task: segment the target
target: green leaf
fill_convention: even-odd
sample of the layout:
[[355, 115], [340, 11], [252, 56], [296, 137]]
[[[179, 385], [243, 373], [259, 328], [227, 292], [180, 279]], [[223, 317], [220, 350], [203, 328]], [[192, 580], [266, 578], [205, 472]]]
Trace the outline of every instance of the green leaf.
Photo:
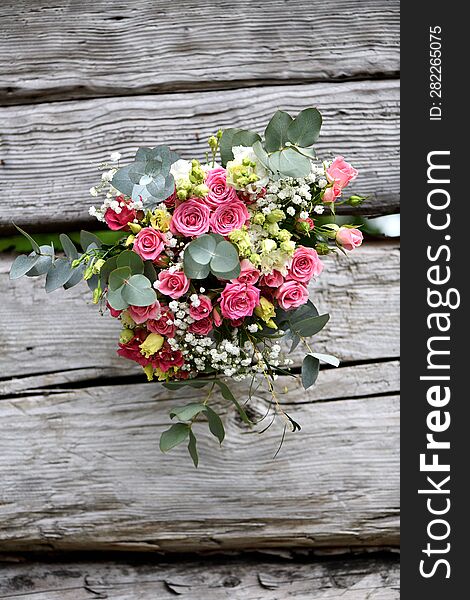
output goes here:
[[287, 132], [287, 139], [293, 144], [303, 147], [307, 147], [313, 145], [318, 139], [322, 123], [322, 118], [320, 112], [314, 108], [307, 108], [299, 113], [289, 126]]
[[154, 303], [157, 297], [155, 291], [152, 287], [150, 281], [143, 275], [137, 274], [131, 276], [126, 282], [122, 290], [122, 298], [131, 305], [138, 306], [148, 306]]
[[210, 267], [213, 272], [224, 273], [230, 272], [234, 270], [238, 267], [240, 273], [239, 259], [238, 252], [233, 244], [225, 240], [223, 240], [217, 244], [215, 251], [210, 263]]
[[305, 356], [302, 364], [301, 375], [302, 384], [305, 390], [313, 385], [318, 377], [320, 361], [315, 357], [309, 354]]
[[216, 239], [210, 234], [204, 234], [190, 243], [185, 250], [185, 255], [189, 254], [194, 261], [200, 265], [208, 265], [213, 257], [216, 249], [217, 243]]
[[[52, 247], [47, 245], [41, 245], [40, 247], [41, 255], [33, 268], [29, 270], [26, 274], [27, 277], [34, 277], [46, 274], [52, 266], [52, 259], [54, 252]], [[33, 252], [29, 256], [34, 256], [37, 254]]]
[[206, 405], [205, 410], [207, 416], [209, 428], [211, 432], [218, 440], [221, 445], [225, 437], [225, 432], [222, 420], [220, 418], [215, 411]]
[[106, 261], [100, 270], [100, 275], [101, 285], [103, 289], [107, 286], [109, 278], [111, 272], [117, 269], [117, 256], [113, 256]]
[[238, 146], [242, 146], [249, 147], [253, 146], [253, 144], [261, 139], [259, 135], [255, 132], [247, 130], [240, 130], [233, 135], [232, 140], [232, 148]]
[[176, 390], [188, 386], [193, 387], [198, 389], [204, 387], [210, 383], [213, 383], [213, 380], [195, 379], [189, 379], [187, 380], [171, 381], [163, 383], [162, 382], [162, 386], [170, 390]]
[[63, 285], [64, 289], [69, 289], [73, 287], [82, 281], [84, 273], [85, 268], [85, 264], [81, 264], [78, 266], [73, 268], [73, 273], [69, 280]]
[[315, 150], [312, 148], [295, 147], [296, 150], [301, 154], [309, 158], [314, 159], [317, 157]]
[[73, 275], [73, 270], [69, 261], [65, 257], [56, 259], [47, 273], [45, 287], [46, 292], [49, 293], [63, 286]]
[[253, 149], [257, 157], [263, 165], [265, 167], [269, 169], [269, 157], [260, 140], [257, 140], [253, 145]]
[[278, 173], [287, 177], [295, 177], [293, 178], [305, 177], [311, 172], [311, 164], [309, 159], [297, 152], [292, 148], [287, 148], [285, 149], [271, 154], [269, 158], [269, 167], [274, 173]]
[[129, 173], [131, 171], [133, 164], [127, 165], [119, 169], [114, 175], [111, 182], [114, 188], [115, 188], [126, 196], [131, 197], [134, 183], [130, 180]]
[[172, 425], [169, 429], [163, 432], [160, 438], [160, 448], [162, 452], [167, 452], [184, 441], [188, 437], [190, 429], [186, 424], [181, 423], [177, 423]]
[[124, 310], [128, 307], [128, 303], [123, 299], [122, 295], [122, 291], [124, 286], [122, 286], [114, 290], [109, 289], [107, 293], [107, 301], [112, 308], [116, 310]]
[[78, 252], [74, 244], [70, 238], [66, 234], [62, 233], [59, 237], [63, 250], [65, 254], [70, 261], [76, 260], [78, 257]]
[[14, 223], [13, 222], [14, 227], [31, 243], [32, 248], [35, 253], [40, 254], [40, 248], [36, 241], [25, 231], [18, 226]]
[[29, 256], [25, 255], [21, 255], [17, 256], [13, 263], [11, 267], [9, 276], [10, 280], [14, 280], [19, 278], [23, 276], [28, 272], [35, 266], [41, 256], [34, 254]]
[[234, 158], [232, 150], [233, 146], [252, 146], [260, 137], [257, 133], [237, 128], [229, 128], [224, 130], [219, 146], [222, 165], [224, 166]]
[[269, 122], [265, 130], [265, 149], [269, 152], [273, 152], [282, 148], [287, 140], [287, 132], [289, 127], [292, 122], [292, 117], [286, 112], [278, 110], [273, 116]]
[[152, 262], [150, 261], [145, 261], [144, 264], [144, 275], [148, 278], [152, 285], [157, 279], [157, 273], [155, 268]]
[[339, 367], [340, 361], [337, 357], [331, 355], [319, 353], [312, 353], [312, 357], [313, 356], [318, 359], [335, 367]]
[[181, 421], [189, 421], [206, 409], [205, 404], [195, 403], [190, 403], [185, 406], [172, 409], [170, 412], [170, 418], [177, 417]]
[[208, 276], [210, 272], [210, 268], [209, 264], [199, 264], [191, 257], [190, 253], [185, 252], [184, 257], [183, 264], [184, 272], [188, 278], [193, 279], [204, 279]]
[[299, 335], [303, 337], [309, 337], [314, 335], [323, 329], [329, 319], [329, 314], [325, 314], [313, 317], [302, 320], [295, 323], [295, 332]]
[[97, 236], [90, 232], [83, 230], [80, 233], [80, 244], [84, 252], [86, 252], [90, 246], [94, 243], [96, 248], [101, 248], [102, 244], [100, 240]]
[[111, 290], [115, 290], [122, 287], [131, 276], [131, 272], [130, 268], [126, 266], [127, 267], [121, 267], [114, 270], [110, 273], [109, 278], [109, 286]]
[[131, 250], [124, 250], [117, 258], [117, 268], [124, 267], [129, 267], [132, 274], [142, 274], [144, 271], [144, 264], [140, 256], [135, 252]]
[[197, 449], [197, 443], [196, 438], [191, 429], [189, 431], [189, 435], [188, 450], [191, 457], [194, 465], [197, 469], [199, 460]]
[[243, 421], [248, 424], [253, 425], [251, 421], [243, 408], [236, 399], [227, 385], [223, 382], [219, 380], [214, 380], [219, 387], [224, 398], [225, 399], [233, 403], [236, 407]]

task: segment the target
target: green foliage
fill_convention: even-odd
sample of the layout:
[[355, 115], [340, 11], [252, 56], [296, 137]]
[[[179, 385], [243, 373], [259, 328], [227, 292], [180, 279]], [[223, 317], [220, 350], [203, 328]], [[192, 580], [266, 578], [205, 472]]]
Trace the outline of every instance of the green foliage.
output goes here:
[[228, 162], [234, 158], [232, 148], [238, 146], [252, 146], [257, 141], [261, 139], [259, 134], [248, 130], [244, 130], [236, 128], [229, 128], [224, 130], [220, 142], [220, 153], [222, 165], [225, 166]]
[[[156, 293], [150, 281], [145, 275], [141, 274], [144, 268], [142, 260], [138, 261], [129, 256], [125, 256], [121, 262], [126, 266], [119, 266], [109, 273], [109, 287], [107, 299], [111, 307], [116, 310], [123, 310], [130, 305], [139, 306], [148, 306], [154, 303], [156, 299]], [[116, 261], [116, 265], [120, 265], [120, 259], [127, 252], [123, 252]], [[107, 267], [105, 262], [103, 268]]]
[[121, 192], [135, 201], [142, 199], [145, 209], [153, 210], [158, 204], [173, 193], [175, 184], [174, 179], [170, 172], [171, 165], [179, 159], [178, 155], [166, 146], [158, 146], [154, 148], [139, 147], [135, 157], [134, 162], [119, 169], [113, 176], [112, 185]]
[[162, 452], [167, 452], [178, 445], [185, 441], [188, 436], [190, 431], [190, 427], [186, 424], [180, 423], [175, 423], [167, 430], [163, 432], [160, 438], [160, 448]]
[[322, 118], [320, 112], [314, 108], [307, 108], [299, 113], [295, 119], [290, 124], [287, 131], [287, 139], [294, 145], [302, 147], [308, 147], [313, 145], [318, 139], [322, 123]]
[[301, 378], [304, 389], [307, 389], [313, 385], [318, 377], [320, 360], [317, 358], [310, 354], [305, 356], [302, 364], [301, 373]]
[[83, 229], [80, 233], [80, 244], [84, 252], [85, 252], [91, 248], [101, 248], [102, 244], [100, 239], [94, 234]]
[[230, 279], [238, 277], [240, 270], [239, 257], [235, 246], [229, 242], [225, 240], [219, 235], [211, 233], [212, 234], [205, 234], [191, 242], [185, 249], [183, 266], [185, 274], [192, 279], [204, 279], [211, 273], [220, 279]]
[[286, 112], [278, 110], [273, 116], [269, 122], [265, 130], [265, 148], [267, 152], [273, 152], [285, 146], [286, 142], [289, 141], [287, 133], [290, 126], [293, 120], [291, 116]]

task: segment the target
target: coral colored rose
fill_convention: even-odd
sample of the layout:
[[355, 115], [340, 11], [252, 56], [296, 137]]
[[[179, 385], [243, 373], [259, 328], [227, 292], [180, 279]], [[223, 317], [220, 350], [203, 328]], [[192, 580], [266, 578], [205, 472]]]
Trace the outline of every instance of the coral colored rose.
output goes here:
[[237, 194], [235, 189], [227, 184], [226, 179], [226, 170], [221, 167], [217, 167], [208, 171], [206, 175], [205, 183], [209, 189], [209, 193], [203, 200], [212, 211], [222, 204], [238, 200]]
[[[136, 210], [129, 208], [127, 204], [123, 205], [125, 206], [120, 206], [120, 212], [116, 213], [112, 208], [108, 208], [105, 213], [104, 217], [107, 224], [110, 229], [116, 231], [118, 230], [129, 231], [128, 223], [133, 222], [137, 215]], [[120, 204], [125, 201], [124, 196], [120, 196], [115, 198]]]
[[170, 272], [170, 270], [162, 270], [158, 276], [159, 284], [158, 288], [159, 292], [172, 298], [177, 299], [187, 292], [189, 288], [190, 280], [186, 276], [183, 271], [178, 271]]
[[194, 322], [194, 323], [190, 324], [188, 328], [188, 332], [199, 335], [207, 335], [211, 332], [213, 328], [213, 324], [212, 319], [208, 316]]
[[310, 231], [314, 229], [314, 221], [309, 217], [305, 219], [298, 218], [296, 222], [296, 230], [300, 231], [301, 233], [304, 229], [304, 225], [305, 223], [308, 227], [309, 232]]
[[167, 338], [173, 338], [175, 335], [176, 328], [173, 322], [175, 317], [168, 307], [161, 307], [161, 314], [159, 318], [155, 319], [148, 320], [146, 324], [148, 331], [159, 334]]
[[355, 179], [358, 175], [358, 171], [345, 161], [342, 156], [337, 156], [326, 172], [327, 178], [331, 183], [334, 182], [342, 189], [347, 186], [349, 182]]
[[260, 285], [274, 288], [278, 288], [283, 283], [284, 279], [281, 273], [276, 270], [271, 271], [273, 272], [263, 275], [260, 281]]
[[209, 230], [209, 220], [210, 212], [209, 208], [198, 199], [192, 199], [183, 202], [177, 206], [173, 214], [170, 224], [170, 231], [174, 234], [179, 234], [188, 237], [194, 237], [199, 236], [205, 233]]
[[320, 275], [323, 269], [323, 264], [315, 249], [306, 247], [299, 246], [294, 253], [287, 277], [288, 280], [294, 279], [295, 280], [302, 283], [308, 283], [312, 278]]
[[253, 286], [237, 283], [228, 283], [221, 294], [220, 306], [222, 315], [226, 318], [235, 320], [252, 315], [255, 307], [259, 304], [260, 290]]
[[160, 316], [160, 304], [157, 299], [153, 304], [143, 307], [130, 305], [127, 310], [129, 314], [135, 323], [139, 324], [143, 323], [149, 319], [158, 319]]
[[157, 259], [163, 251], [167, 240], [163, 232], [157, 231], [151, 227], [145, 227], [139, 232], [134, 240], [133, 249], [143, 260], [150, 260], [152, 261]]
[[304, 304], [308, 301], [309, 296], [307, 288], [302, 284], [294, 280], [289, 280], [282, 284], [275, 294], [275, 296], [280, 306], [285, 310], [296, 308]]
[[354, 228], [340, 227], [336, 235], [336, 242], [340, 245], [347, 250], [351, 251], [355, 248], [361, 246], [363, 239], [363, 235], [361, 231]]
[[325, 188], [323, 193], [322, 200], [324, 202], [334, 202], [340, 195], [341, 197], [342, 189], [337, 183], [334, 183], [333, 186]]
[[221, 235], [226, 236], [232, 231], [236, 229], [240, 229], [246, 222], [249, 218], [249, 214], [245, 204], [238, 200], [220, 205], [212, 214], [210, 218], [210, 226], [212, 231]]
[[260, 273], [248, 259], [243, 259], [240, 264], [241, 271], [239, 276], [235, 279], [231, 279], [232, 283], [238, 282], [239, 283], [254, 285], [259, 281]]
[[173, 350], [169, 344], [165, 343], [160, 351], [153, 357], [152, 362], [153, 366], [159, 369], [163, 372], [166, 372], [173, 367], [181, 367], [184, 363], [184, 359], [182, 353], [178, 350]]
[[210, 298], [204, 295], [199, 295], [198, 299], [199, 299], [199, 306], [193, 306], [191, 303], [189, 315], [195, 320], [200, 320], [205, 318], [209, 316], [212, 310], [212, 304]]

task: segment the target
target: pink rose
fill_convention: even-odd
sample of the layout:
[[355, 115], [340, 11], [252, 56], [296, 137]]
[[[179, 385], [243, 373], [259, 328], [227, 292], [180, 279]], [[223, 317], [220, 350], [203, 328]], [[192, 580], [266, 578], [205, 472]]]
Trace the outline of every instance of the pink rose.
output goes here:
[[246, 284], [253, 285], [257, 283], [260, 277], [260, 273], [248, 259], [243, 259], [240, 263], [241, 272], [237, 279], [231, 279], [232, 284], [236, 282]]
[[340, 245], [347, 250], [351, 251], [355, 248], [361, 246], [363, 239], [363, 235], [361, 231], [354, 228], [340, 227], [336, 235], [336, 242]]
[[323, 269], [323, 264], [315, 250], [307, 247], [299, 246], [295, 251], [288, 273], [287, 278], [289, 280], [293, 279], [299, 282], [308, 283], [312, 278], [320, 275]]
[[161, 314], [159, 318], [155, 319], [148, 320], [146, 324], [148, 331], [159, 334], [167, 338], [172, 338], [175, 336], [176, 328], [173, 323], [174, 319], [174, 314], [170, 311], [168, 307], [161, 307]]
[[172, 298], [177, 299], [187, 292], [189, 288], [190, 282], [183, 271], [178, 271], [170, 272], [170, 270], [162, 270], [158, 276], [159, 283], [158, 290], [159, 292]]
[[[115, 231], [120, 230], [127, 231], [129, 230], [128, 223], [133, 222], [137, 215], [136, 210], [129, 208], [127, 204], [120, 206], [120, 213], [115, 212], [112, 208], [108, 208], [105, 213], [104, 217], [107, 224], [110, 229]], [[115, 197], [120, 204], [125, 202], [124, 196]]]
[[214, 323], [215, 326], [218, 327], [221, 325], [223, 320], [221, 316], [220, 311], [217, 307], [214, 307], [213, 311], [212, 312], [212, 316]]
[[266, 274], [261, 278], [260, 285], [269, 287], [278, 288], [283, 283], [284, 279], [281, 273], [274, 269], [271, 273]]
[[334, 202], [340, 195], [341, 197], [342, 189], [337, 183], [333, 183], [333, 185], [324, 189], [322, 199], [323, 202]]
[[192, 199], [183, 202], [177, 206], [173, 214], [170, 224], [170, 229], [173, 234], [179, 234], [188, 237], [194, 237], [199, 236], [205, 233], [209, 230], [209, 220], [210, 212], [209, 208], [198, 199]]
[[151, 305], [142, 307], [130, 305], [127, 310], [129, 314], [135, 323], [139, 324], [143, 323], [149, 319], [158, 319], [160, 316], [160, 304], [157, 300]]
[[210, 298], [204, 295], [199, 295], [198, 299], [199, 301], [198, 307], [191, 304], [189, 313], [191, 317], [195, 320], [200, 320], [205, 318], [209, 316], [212, 310], [212, 304]]
[[152, 362], [153, 366], [159, 369], [163, 372], [167, 372], [169, 370], [173, 367], [177, 368], [183, 366], [184, 360], [182, 353], [178, 350], [173, 350], [169, 344], [165, 342], [161, 350], [153, 357]]
[[145, 227], [139, 232], [134, 240], [133, 249], [143, 260], [150, 260], [152, 261], [157, 259], [163, 251], [167, 240], [163, 232], [157, 231], [151, 227]]
[[239, 200], [235, 200], [221, 205], [213, 212], [210, 218], [210, 226], [212, 231], [221, 235], [226, 236], [232, 231], [236, 229], [240, 229], [246, 222], [249, 218], [249, 214], [245, 204]]
[[327, 177], [330, 183], [336, 183], [342, 189], [347, 186], [349, 182], [355, 179], [358, 175], [358, 171], [345, 161], [342, 156], [337, 156], [326, 172]]
[[280, 306], [285, 310], [296, 308], [304, 304], [308, 301], [309, 296], [307, 288], [302, 284], [294, 280], [289, 280], [282, 284], [279, 289], [275, 292], [275, 296], [278, 301]]
[[260, 290], [253, 286], [237, 283], [228, 283], [222, 292], [220, 304], [222, 315], [226, 318], [235, 320], [252, 315], [255, 307], [259, 304]]
[[188, 332], [199, 335], [207, 335], [211, 332], [213, 328], [213, 324], [212, 319], [208, 316], [194, 322], [194, 323], [190, 324], [188, 328]]
[[208, 171], [206, 176], [205, 183], [209, 189], [208, 195], [203, 199], [207, 206], [213, 210], [217, 208], [221, 204], [238, 200], [238, 199], [235, 189], [227, 184], [226, 179], [226, 170], [221, 167], [217, 167]]

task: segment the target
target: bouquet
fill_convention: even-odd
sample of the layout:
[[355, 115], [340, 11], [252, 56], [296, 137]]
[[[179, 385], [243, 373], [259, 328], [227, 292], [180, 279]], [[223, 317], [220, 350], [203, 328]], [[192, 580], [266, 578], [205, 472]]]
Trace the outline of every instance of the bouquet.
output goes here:
[[[284, 111], [275, 112], [262, 136], [252, 131], [230, 128], [210, 137], [205, 161], [182, 159], [167, 146], [139, 148], [132, 163], [121, 165], [119, 152], [111, 153], [111, 161], [99, 166], [103, 171], [100, 183], [90, 190], [91, 196], [103, 196], [102, 204], [92, 207], [89, 213], [112, 230], [123, 234], [115, 244], [105, 244], [93, 232], [80, 232], [81, 253], [65, 233], [59, 237], [65, 255], [56, 256], [53, 245], [38, 245], [32, 237], [18, 228], [31, 241], [32, 253], [16, 257], [10, 272], [10, 278], [44, 276], [47, 293], [60, 287], [68, 289], [85, 279], [92, 293], [93, 301], [122, 324], [117, 354], [140, 365], [149, 381], [156, 380], [171, 390], [184, 386], [209, 389], [205, 399], [174, 408], [169, 414], [174, 423], [161, 435], [160, 448], [165, 452], [185, 441], [196, 467], [198, 460], [194, 423], [203, 418], [220, 444], [225, 434], [222, 420], [209, 402], [214, 388], [237, 409], [245, 424], [253, 425], [246, 407], [256, 388], [265, 385], [271, 396], [271, 422], [277, 414], [285, 419], [284, 432], [301, 428], [280, 406], [274, 383], [279, 375], [297, 376], [281, 341], [290, 340], [290, 352], [302, 342], [306, 348], [300, 375], [304, 389], [314, 384], [322, 361], [338, 366], [337, 358], [315, 352], [307, 339], [321, 331], [330, 316], [320, 313], [309, 299], [308, 284], [320, 276], [324, 267], [321, 256], [337, 250], [352, 250], [363, 242], [360, 230], [348, 225], [340, 226], [322, 216], [326, 209], [332, 214], [339, 203], [359, 204], [365, 199], [360, 196], [343, 197], [344, 189], [359, 173], [340, 156], [328, 161], [318, 159], [314, 149], [323, 119], [316, 108], [307, 108], [294, 118]], [[236, 398], [226, 380], [246, 381], [246, 398]]]

